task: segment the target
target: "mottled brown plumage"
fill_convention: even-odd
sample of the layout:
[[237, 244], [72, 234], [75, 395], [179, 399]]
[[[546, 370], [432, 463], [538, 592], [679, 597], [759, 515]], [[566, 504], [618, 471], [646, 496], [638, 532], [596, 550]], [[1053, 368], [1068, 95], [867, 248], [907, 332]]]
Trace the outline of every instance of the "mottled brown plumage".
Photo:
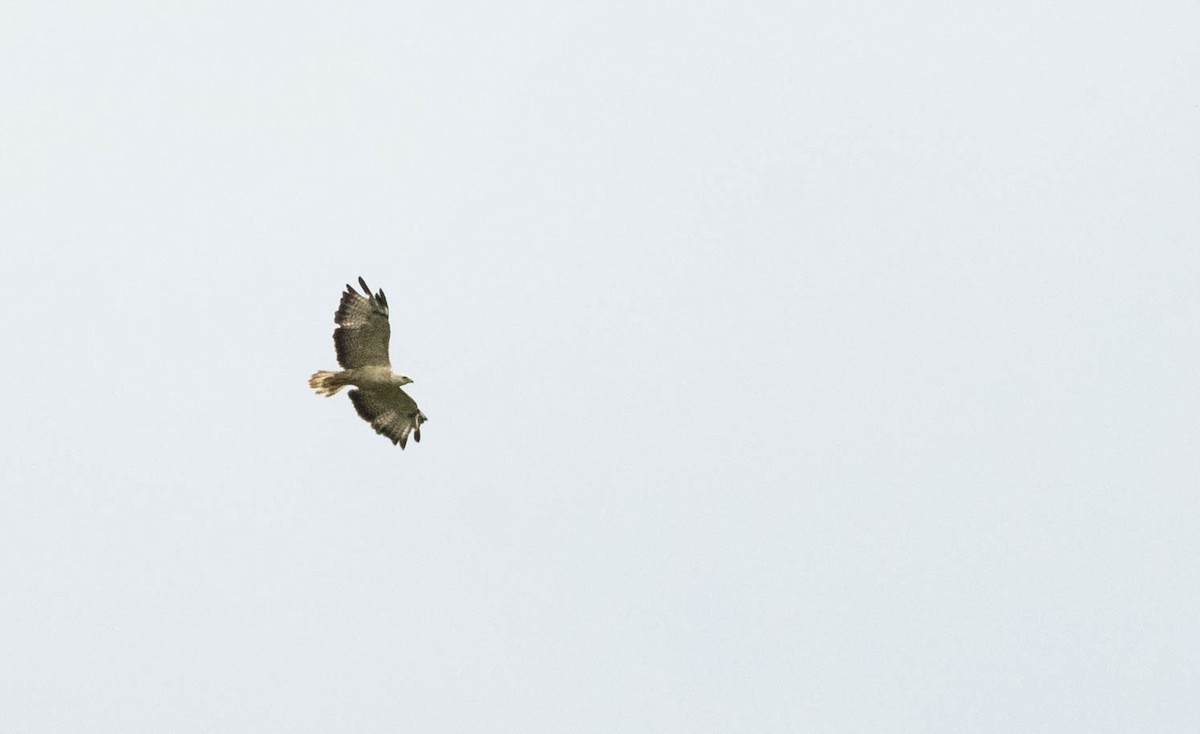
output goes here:
[[358, 281], [366, 295], [359, 293], [348, 284], [334, 317], [338, 326], [333, 335], [338, 362], [344, 368], [341, 372], [319, 371], [310, 378], [309, 385], [320, 394], [331, 396], [347, 385], [356, 387], [348, 395], [360, 417], [369, 422], [375, 431], [405, 449], [409, 435], [419, 443], [421, 436], [420, 427], [427, 419], [412, 399], [400, 387], [412, 382], [411, 378], [393, 372], [389, 357], [390, 328], [388, 303], [382, 289], [373, 294], [361, 276]]

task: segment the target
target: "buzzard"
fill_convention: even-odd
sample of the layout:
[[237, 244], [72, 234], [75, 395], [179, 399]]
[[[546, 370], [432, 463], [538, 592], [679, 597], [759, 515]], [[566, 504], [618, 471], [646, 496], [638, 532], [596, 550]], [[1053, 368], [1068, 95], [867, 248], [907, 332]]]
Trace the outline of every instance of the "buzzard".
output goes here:
[[419, 443], [421, 436], [421, 424], [427, 420], [411, 397], [402, 390], [401, 386], [414, 382], [410, 377], [393, 372], [388, 354], [390, 334], [389, 311], [386, 297], [382, 289], [373, 294], [361, 276], [358, 281], [366, 295], [359, 294], [351, 285], [347, 285], [334, 319], [337, 326], [333, 334], [338, 363], [345, 369], [337, 372], [319, 370], [309, 379], [309, 386], [321, 395], [332, 396], [345, 386], [353, 386], [348, 395], [360, 417], [369, 422], [374, 430], [404, 448], [410, 435]]

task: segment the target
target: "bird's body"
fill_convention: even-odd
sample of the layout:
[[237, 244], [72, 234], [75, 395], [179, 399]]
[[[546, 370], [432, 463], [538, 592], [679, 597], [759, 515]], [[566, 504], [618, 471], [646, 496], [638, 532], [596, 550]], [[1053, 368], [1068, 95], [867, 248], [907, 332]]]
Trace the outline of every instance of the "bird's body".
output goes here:
[[320, 394], [330, 397], [346, 386], [354, 387], [349, 396], [358, 414], [372, 425], [376, 432], [405, 448], [409, 435], [419, 443], [421, 436], [420, 427], [427, 419], [412, 399], [400, 388], [412, 382], [411, 378], [393, 371], [388, 354], [390, 335], [389, 311], [386, 297], [381, 289], [373, 295], [362, 277], [358, 280], [366, 295], [361, 295], [348, 284], [334, 317], [338, 326], [333, 335], [339, 364], [343, 367], [342, 371], [318, 371], [309, 379], [309, 385]]
[[337, 372], [321, 371], [314, 374], [313, 378], [322, 377], [318, 384], [310, 384], [316, 391], [329, 397], [345, 386], [352, 386], [364, 389], [377, 389], [392, 386], [400, 387], [413, 381], [405, 376], [396, 374], [389, 366], [375, 365], [358, 367]]

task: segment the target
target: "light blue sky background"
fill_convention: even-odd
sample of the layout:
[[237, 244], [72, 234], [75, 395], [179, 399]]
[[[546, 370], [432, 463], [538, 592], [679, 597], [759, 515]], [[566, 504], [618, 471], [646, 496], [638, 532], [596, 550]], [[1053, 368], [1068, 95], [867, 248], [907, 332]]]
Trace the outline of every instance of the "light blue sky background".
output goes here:
[[[0, 307], [5, 315], [0, 396], [0, 726], [4, 732], [1194, 732], [1200, 729], [1200, 557], [1198, 336], [1200, 301], [1200, 7], [1193, 2], [921, 3], [6, 3], [0, 11]], [[393, 359], [429, 418], [421, 443], [401, 452], [362, 424], [345, 397], [317, 398], [304, 384], [312, 370], [333, 367], [332, 316], [342, 286], [361, 274], [392, 301]]]

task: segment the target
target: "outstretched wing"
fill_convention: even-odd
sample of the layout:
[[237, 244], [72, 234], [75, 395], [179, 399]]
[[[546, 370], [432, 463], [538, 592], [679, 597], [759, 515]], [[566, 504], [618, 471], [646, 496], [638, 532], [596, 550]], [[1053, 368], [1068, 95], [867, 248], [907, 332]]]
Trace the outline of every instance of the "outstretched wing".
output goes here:
[[339, 364], [346, 369], [378, 365], [391, 367], [388, 353], [390, 337], [389, 311], [386, 297], [381, 289], [373, 295], [361, 276], [359, 282], [367, 296], [359, 294], [352, 286], [347, 285], [338, 309], [335, 314], [335, 321], [338, 326], [333, 335]]
[[358, 414], [371, 425], [376, 432], [405, 448], [410, 433], [417, 443], [421, 439], [420, 425], [428, 419], [418, 408], [416, 403], [401, 388], [392, 386], [367, 389], [354, 389], [349, 392], [349, 396]]

